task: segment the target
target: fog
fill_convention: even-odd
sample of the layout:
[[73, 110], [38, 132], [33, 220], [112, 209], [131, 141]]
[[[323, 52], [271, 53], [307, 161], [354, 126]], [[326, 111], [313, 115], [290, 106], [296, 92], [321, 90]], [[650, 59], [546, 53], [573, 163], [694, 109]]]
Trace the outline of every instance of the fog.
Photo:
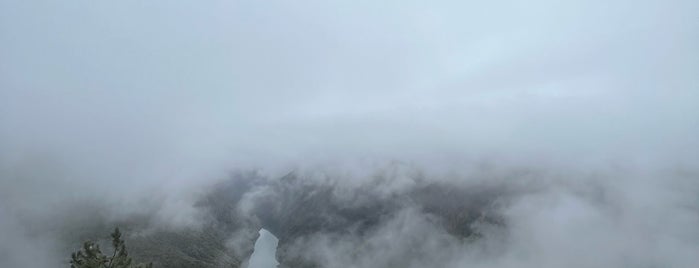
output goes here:
[[[135, 213], [152, 213], [155, 225], [170, 229], [193, 227], [207, 219], [193, 205], [206, 186], [225, 177], [232, 170], [258, 170], [274, 179], [295, 169], [309, 176], [320, 173], [357, 189], [390, 163], [406, 163], [435, 180], [463, 182], [453, 178], [476, 177], [483, 180], [518, 169], [536, 170], [535, 177], [496, 182], [514, 187], [537, 185], [537, 192], [519, 195], [500, 210], [508, 222], [506, 230], [484, 227], [485, 238], [473, 243], [455, 241], [423, 214], [409, 208], [382, 223], [369, 237], [322, 235], [296, 242], [313, 250], [306, 252], [330, 267], [374, 267], [393, 265], [411, 250], [388, 245], [415, 245], [424, 258], [400, 266], [483, 267], [694, 267], [699, 261], [699, 206], [699, 138], [699, 2], [686, 0], [598, 1], [492, 1], [485, 3], [454, 1], [206, 1], [0, 1], [0, 267], [47, 267], [56, 260], [56, 224], [48, 221], [86, 204], [113, 220]], [[402, 175], [375, 191], [386, 194], [409, 189], [414, 182]], [[359, 243], [386, 250], [364, 253], [361, 263], [347, 258], [346, 252]]]

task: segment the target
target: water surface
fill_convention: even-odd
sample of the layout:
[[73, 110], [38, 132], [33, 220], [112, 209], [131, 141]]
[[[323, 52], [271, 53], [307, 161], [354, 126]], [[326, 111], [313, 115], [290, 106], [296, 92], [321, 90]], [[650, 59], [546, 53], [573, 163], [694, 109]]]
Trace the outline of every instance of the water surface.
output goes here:
[[259, 232], [260, 235], [255, 244], [253, 253], [251, 256], [248, 268], [276, 268], [279, 263], [278, 263], [275, 256], [278, 240], [275, 236], [265, 229], [261, 229]]

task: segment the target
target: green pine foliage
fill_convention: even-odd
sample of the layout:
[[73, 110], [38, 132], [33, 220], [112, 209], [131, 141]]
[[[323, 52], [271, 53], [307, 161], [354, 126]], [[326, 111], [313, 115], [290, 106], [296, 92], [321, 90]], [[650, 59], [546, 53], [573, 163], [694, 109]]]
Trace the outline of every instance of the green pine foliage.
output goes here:
[[114, 251], [110, 256], [104, 255], [101, 251], [99, 245], [91, 241], [87, 241], [83, 244], [83, 248], [71, 254], [71, 268], [151, 268], [153, 267], [152, 263], [144, 264], [132, 265], [132, 260], [128, 255], [124, 240], [121, 239], [121, 232], [117, 227], [114, 232], [111, 234]]

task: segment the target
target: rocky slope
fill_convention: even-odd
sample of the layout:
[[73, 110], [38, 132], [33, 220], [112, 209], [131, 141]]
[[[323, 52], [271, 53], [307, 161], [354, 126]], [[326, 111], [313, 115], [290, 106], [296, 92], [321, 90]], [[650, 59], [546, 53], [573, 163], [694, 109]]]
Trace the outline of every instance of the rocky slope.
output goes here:
[[[458, 185], [441, 182], [431, 182], [415, 175], [407, 186], [386, 190], [387, 178], [378, 176], [361, 185], [347, 186], [332, 180], [321, 180], [305, 177], [292, 172], [280, 178], [267, 178], [254, 172], [236, 174], [214, 186], [196, 205], [210, 217], [202, 227], [189, 230], [161, 230], [149, 228], [136, 218], [120, 223], [129, 236], [126, 240], [134, 259], [153, 261], [157, 267], [202, 267], [244, 267], [251, 253], [260, 228], [265, 228], [279, 238], [277, 257], [281, 267], [322, 267], [321, 263], [305, 254], [299, 254], [299, 242], [318, 234], [339, 236], [368, 237], [388, 220], [407, 208], [412, 209], [425, 216], [448, 235], [460, 240], [477, 239], [480, 234], [473, 227], [475, 223], [501, 226], [506, 223], [497, 213], [497, 205], [512, 194], [501, 187], [488, 187], [484, 185]], [[108, 234], [106, 223], [87, 231], [79, 232], [78, 237], [86, 237], [91, 233]]]

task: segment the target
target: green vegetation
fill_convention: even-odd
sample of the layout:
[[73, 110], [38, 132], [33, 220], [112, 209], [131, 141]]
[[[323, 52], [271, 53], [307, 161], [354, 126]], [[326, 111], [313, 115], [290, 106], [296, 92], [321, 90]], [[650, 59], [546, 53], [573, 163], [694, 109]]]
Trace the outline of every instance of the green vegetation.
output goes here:
[[132, 265], [132, 260], [128, 255], [124, 241], [121, 238], [121, 233], [117, 227], [111, 235], [112, 239], [112, 244], [114, 251], [111, 257], [102, 254], [99, 245], [91, 241], [86, 241], [83, 245], [83, 249], [71, 254], [71, 268], [151, 268], [153, 267], [152, 263], [144, 264]]

